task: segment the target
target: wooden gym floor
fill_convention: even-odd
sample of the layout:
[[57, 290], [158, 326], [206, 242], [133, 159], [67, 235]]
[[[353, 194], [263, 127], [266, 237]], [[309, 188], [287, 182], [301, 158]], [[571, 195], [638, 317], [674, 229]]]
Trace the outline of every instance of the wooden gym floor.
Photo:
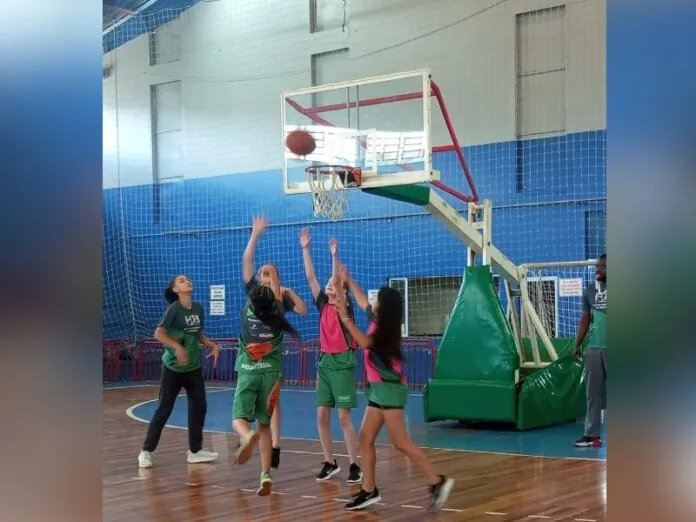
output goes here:
[[[206, 433], [204, 447], [220, 453], [220, 459], [214, 464], [187, 465], [187, 431], [166, 427], [156, 453], [154, 468], [141, 471], [137, 466], [137, 458], [147, 425], [127, 416], [126, 410], [133, 405], [157, 398], [158, 387], [106, 388], [103, 393], [103, 522], [202, 522], [213, 521], [306, 522], [356, 520], [365, 521], [419, 521], [431, 517], [426, 510], [427, 492], [419, 472], [402, 456], [386, 445], [378, 447], [377, 481], [383, 499], [381, 504], [362, 512], [344, 512], [343, 505], [356, 489], [345, 484], [346, 458], [338, 458], [343, 470], [331, 483], [317, 483], [314, 478], [323, 460], [319, 443], [311, 440], [283, 440], [280, 468], [274, 472], [273, 494], [268, 499], [255, 496], [260, 471], [257, 454], [245, 466], [236, 466], [230, 461], [237, 438], [228, 433]], [[602, 460], [516, 456], [504, 454], [427, 449], [427, 453], [438, 470], [455, 478], [455, 488], [445, 508], [435, 519], [444, 521], [519, 522], [549, 521], [606, 522], [606, 463]], [[314, 423], [314, 411], [309, 407], [301, 422]], [[335, 444], [334, 452], [345, 453], [344, 444]]]

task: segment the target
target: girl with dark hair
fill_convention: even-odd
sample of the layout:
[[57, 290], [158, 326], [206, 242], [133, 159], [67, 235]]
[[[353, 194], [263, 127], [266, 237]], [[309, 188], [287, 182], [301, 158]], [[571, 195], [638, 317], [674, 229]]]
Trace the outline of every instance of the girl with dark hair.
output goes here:
[[364, 362], [368, 383], [367, 397], [368, 401], [359, 436], [364, 472], [363, 485], [358, 495], [344, 507], [348, 510], [359, 510], [379, 502], [381, 498], [375, 483], [376, 459], [375, 443], [382, 426], [386, 424], [394, 448], [406, 455], [412, 463], [416, 464], [427, 477], [430, 484], [431, 509], [436, 512], [445, 504], [454, 484], [453, 479], [437, 474], [425, 455], [411, 440], [406, 429], [403, 410], [407, 401], [408, 391], [403, 365], [403, 355], [401, 349], [401, 325], [403, 305], [401, 296], [397, 290], [387, 287], [379, 289], [375, 306], [367, 308], [370, 325], [366, 334], [357, 328], [349, 314], [345, 298], [339, 293], [335, 302], [342, 322], [350, 334], [364, 350]]
[[187, 460], [190, 464], [210, 462], [217, 460], [218, 454], [202, 450], [203, 430], [207, 407], [205, 387], [200, 356], [200, 344], [211, 350], [211, 356], [216, 367], [220, 348], [203, 334], [204, 316], [202, 306], [191, 299], [193, 284], [185, 275], [178, 275], [171, 280], [163, 295], [169, 305], [153, 336], [166, 347], [162, 359], [163, 365], [159, 398], [159, 404], [148, 427], [146, 438], [138, 458], [140, 468], [152, 468], [152, 455], [158, 444], [164, 427], [173, 409], [177, 397], [182, 387], [186, 390], [188, 401], [188, 421], [189, 449]]
[[[246, 288], [248, 299], [241, 313], [242, 330], [240, 336], [239, 348], [235, 369], [238, 374], [233, 407], [233, 429], [241, 438], [235, 457], [235, 463], [242, 464], [250, 459], [254, 445], [258, 442], [261, 459], [261, 470], [260, 485], [256, 493], [260, 496], [267, 496], [271, 494], [272, 482], [271, 474], [272, 444], [270, 424], [280, 388], [281, 370], [281, 349], [285, 331], [298, 338], [298, 334], [286, 319], [281, 291], [276, 270], [269, 273], [269, 285], [260, 284], [254, 273], [254, 256], [257, 243], [267, 226], [265, 217], [256, 217], [253, 221], [252, 233], [242, 259], [242, 275]], [[256, 421], [258, 425], [258, 433], [252, 429], [252, 424]]]
[[[276, 469], [279, 467], [280, 459], [280, 420], [281, 416], [280, 405], [280, 394], [278, 397], [271, 419], [272, 451], [271, 468]], [[290, 288], [281, 286], [280, 291], [285, 312], [293, 312], [303, 316], [307, 314], [307, 307], [304, 301]], [[256, 275], [257, 279], [261, 285], [271, 287], [271, 283], [274, 279], [280, 281], [280, 275], [277, 267], [271, 263], [266, 263], [259, 268]]]
[[316, 392], [317, 424], [321, 444], [324, 455], [324, 461], [316, 480], [321, 481], [329, 480], [341, 471], [332, 451], [331, 421], [332, 409], [337, 409], [350, 461], [347, 483], [356, 484], [362, 482], [362, 472], [358, 464], [358, 449], [357, 439], [351, 416], [351, 409], [357, 408], [356, 359], [355, 352], [357, 345], [354, 340], [342, 326], [335, 304], [336, 296], [340, 294], [347, 303], [346, 313], [352, 318], [353, 308], [347, 290], [351, 288], [358, 304], [364, 310], [368, 305], [367, 297], [346, 271], [343, 279], [339, 277], [342, 267], [338, 257], [338, 241], [332, 239], [329, 246], [332, 259], [332, 276], [322, 290], [316, 276], [310, 252], [310, 238], [309, 231], [305, 229], [300, 233], [300, 243], [302, 250], [306, 276], [319, 314], [320, 353], [317, 365], [317, 388]]

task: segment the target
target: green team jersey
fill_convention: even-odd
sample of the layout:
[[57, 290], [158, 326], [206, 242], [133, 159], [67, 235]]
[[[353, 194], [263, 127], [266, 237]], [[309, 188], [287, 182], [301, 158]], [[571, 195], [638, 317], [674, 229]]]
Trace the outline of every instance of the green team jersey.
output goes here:
[[590, 313], [591, 320], [587, 343], [588, 349], [606, 349], [607, 343], [607, 293], [606, 284], [600, 283], [599, 287], [591, 286], [586, 289], [583, 295], [582, 310]]
[[188, 359], [188, 366], [179, 366], [175, 351], [166, 346], [162, 359], [163, 365], [170, 370], [177, 372], [186, 372], [201, 369], [201, 359], [199, 337], [203, 327], [204, 317], [202, 306], [197, 303], [193, 302], [190, 309], [186, 308], [178, 300], [169, 306], [159, 324], [165, 331], [168, 336], [178, 341], [185, 349]]
[[[281, 350], [284, 334], [282, 330], [272, 328], [266, 325], [255, 316], [249, 299], [241, 310], [241, 330], [239, 348], [235, 366], [235, 370], [239, 373], [253, 373], [280, 372], [282, 367]], [[247, 296], [260, 284], [254, 277], [246, 285]], [[285, 307], [282, 300], [275, 303], [277, 313], [285, 315]], [[261, 354], [255, 348], [261, 346], [267, 346], [265, 353]]]

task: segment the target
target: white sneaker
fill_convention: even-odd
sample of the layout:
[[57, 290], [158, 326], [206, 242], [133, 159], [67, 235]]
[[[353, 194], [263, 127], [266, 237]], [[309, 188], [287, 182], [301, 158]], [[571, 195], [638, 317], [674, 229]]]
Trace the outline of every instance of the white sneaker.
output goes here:
[[200, 450], [196, 453], [193, 453], [189, 450], [187, 456], [187, 461], [189, 464], [206, 463], [212, 462], [216, 461], [218, 457], [218, 453], [205, 451], [206, 450]]
[[138, 464], [140, 468], [150, 468], [153, 466], [152, 453], [147, 451], [142, 450], [138, 457]]

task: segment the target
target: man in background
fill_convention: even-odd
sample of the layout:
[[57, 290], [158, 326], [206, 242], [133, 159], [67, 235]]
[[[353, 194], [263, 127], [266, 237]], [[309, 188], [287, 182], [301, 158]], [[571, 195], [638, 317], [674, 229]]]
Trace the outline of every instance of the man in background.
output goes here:
[[607, 257], [606, 253], [600, 256], [597, 262], [595, 275], [596, 283], [585, 289], [582, 304], [582, 312], [578, 327], [573, 355], [576, 360], [581, 360], [581, 347], [589, 331], [584, 360], [586, 371], [586, 390], [587, 410], [584, 435], [574, 443], [576, 447], [600, 447], [602, 443], [600, 434], [604, 393], [606, 381], [607, 307]]

